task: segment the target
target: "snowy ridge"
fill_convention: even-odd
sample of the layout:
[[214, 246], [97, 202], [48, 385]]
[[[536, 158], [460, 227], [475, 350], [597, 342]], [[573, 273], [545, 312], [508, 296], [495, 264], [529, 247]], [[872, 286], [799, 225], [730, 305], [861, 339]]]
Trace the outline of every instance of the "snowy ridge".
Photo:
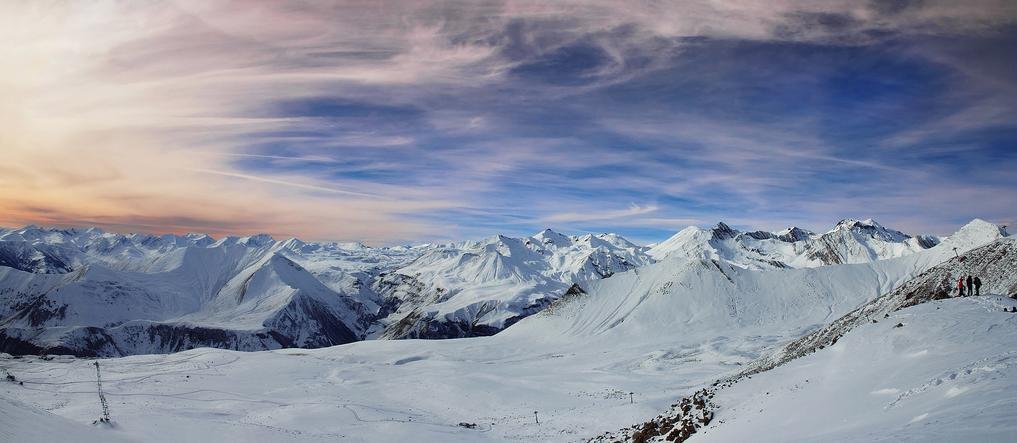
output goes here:
[[935, 246], [941, 240], [932, 236], [912, 236], [885, 227], [870, 219], [861, 221], [848, 219], [840, 221], [832, 230], [821, 235], [796, 227], [791, 227], [775, 233], [763, 231], [740, 232], [721, 222], [711, 229], [689, 227], [649, 250], [648, 254], [657, 259], [673, 256], [721, 260], [749, 269], [763, 269], [815, 267], [833, 264], [862, 263], [903, 256]]

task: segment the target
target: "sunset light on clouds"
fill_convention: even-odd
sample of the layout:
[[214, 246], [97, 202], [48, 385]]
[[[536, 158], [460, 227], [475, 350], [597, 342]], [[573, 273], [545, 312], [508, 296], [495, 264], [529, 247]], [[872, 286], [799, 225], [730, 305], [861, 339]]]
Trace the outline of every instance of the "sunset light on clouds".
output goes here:
[[1014, 171], [1017, 167], [1017, 3], [1005, 1], [846, 2], [840, 1], [496, 2], [0, 1], [0, 225], [97, 226], [116, 231], [234, 234], [266, 233], [310, 239], [357, 240], [377, 244], [534, 232], [548, 225], [565, 231], [618, 232], [642, 241], [656, 241], [689, 224], [727, 223], [779, 230], [789, 223], [822, 229], [844, 217], [869, 217], [912, 231], [946, 233], [975, 216], [1005, 224], [1017, 220]]

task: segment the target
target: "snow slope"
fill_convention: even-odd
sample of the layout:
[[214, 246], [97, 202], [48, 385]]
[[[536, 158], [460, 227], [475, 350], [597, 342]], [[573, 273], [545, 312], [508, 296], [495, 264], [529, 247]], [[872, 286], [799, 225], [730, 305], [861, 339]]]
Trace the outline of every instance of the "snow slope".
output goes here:
[[877, 321], [897, 310], [934, 300], [945, 299], [957, 294], [954, 287], [957, 279], [967, 276], [979, 276], [984, 280], [980, 294], [992, 293], [1017, 296], [1017, 249], [1017, 238], [1007, 237], [965, 252], [925, 271], [889, 292], [865, 304], [822, 328], [790, 343], [781, 349], [751, 365], [747, 372], [757, 372], [767, 370], [831, 344], [848, 331], [873, 320]]
[[[983, 222], [975, 221], [968, 225], [941, 246], [909, 257], [876, 263], [870, 266], [897, 268], [910, 261], [915, 268], [915, 277], [907, 280], [890, 291], [837, 318], [828, 324], [771, 351], [764, 350], [761, 356], [746, 364], [734, 375], [719, 378], [720, 387], [712, 387], [686, 398], [694, 402], [704, 399], [711, 405], [713, 392], [722, 392], [732, 382], [744, 381], [748, 377], [760, 375], [800, 358], [823, 350], [836, 343], [845, 333], [874, 321], [879, 322], [892, 315], [896, 309], [950, 296], [949, 290], [941, 289], [941, 282], [958, 274], [967, 275], [973, 274], [982, 276], [985, 284], [983, 290], [1009, 294], [1017, 288], [1017, 241], [1013, 238], [999, 238], [972, 249], [968, 247], [982, 242], [977, 239], [992, 239], [994, 231], [998, 235], [998, 228]], [[668, 442], [678, 440], [703, 423], [706, 415], [691, 414], [687, 411], [673, 406], [655, 419], [622, 430], [615, 434], [606, 434], [601, 441], [613, 441], [619, 438], [667, 437]], [[935, 256], [943, 255], [954, 247], [964, 255], [937, 260]], [[741, 334], [743, 328], [729, 328], [724, 332]], [[858, 265], [826, 267], [831, 271]], [[794, 325], [794, 318], [790, 317], [786, 320]], [[706, 406], [707, 411], [718, 407]]]
[[126, 437], [116, 430], [100, 428], [78, 423], [12, 399], [0, 397], [0, 441], [9, 442], [49, 442], [71, 440], [82, 443], [113, 443], [137, 441]]
[[[999, 228], [976, 220], [939, 246], [905, 257], [868, 264], [827, 266], [822, 268], [752, 271], [713, 261], [672, 259], [592, 282], [551, 305], [544, 313], [527, 317], [497, 336], [452, 340], [365, 341], [319, 349], [291, 349], [248, 353], [199, 348], [171, 355], [143, 355], [103, 360], [113, 415], [123, 433], [145, 441], [216, 440], [257, 441], [577, 441], [657, 416], [677, 399], [721, 379], [742, 372], [762, 356], [949, 260], [956, 246], [961, 253], [1000, 239]], [[78, 422], [90, 422], [96, 413], [89, 360], [24, 358], [0, 358], [0, 363], [26, 382], [24, 386], [0, 383], [0, 396], [19, 399]], [[909, 378], [905, 367], [893, 384], [875, 389], [921, 386], [932, 377], [922, 371]], [[1000, 335], [998, 343], [1014, 343], [1016, 320], [1004, 320], [987, 332]], [[850, 354], [860, 367], [868, 357], [881, 357], [880, 347], [866, 354], [862, 338]], [[922, 363], [934, 368], [947, 368], [964, 359], [979, 359], [981, 349], [955, 359]], [[735, 407], [756, 390], [716, 400], [723, 407]], [[1012, 377], [1002, 377], [994, 387], [1000, 390], [1013, 390]], [[977, 397], [956, 396], [969, 408], [981, 407]], [[877, 412], [860, 408], [844, 412], [872, 418]], [[947, 346], [953, 353], [964, 354], [966, 346]], [[972, 325], [975, 316], [956, 328], [960, 331]], [[970, 436], [992, 438], [999, 436], [988, 432]], [[769, 372], [755, 375], [750, 381], [763, 380]], [[457, 426], [460, 422], [478, 425], [473, 429]], [[880, 319], [881, 334], [890, 324]], [[793, 380], [780, 377], [776, 386]], [[811, 355], [820, 357], [832, 348]]]
[[875, 323], [866, 323], [851, 331], [834, 345], [719, 391], [714, 401], [721, 406], [712, 424], [692, 437], [691, 442], [766, 441], [782, 442], [917, 441], [1017, 441], [1017, 394], [1017, 352], [1012, 344], [1017, 340], [1017, 314], [1002, 311], [1017, 304], [1013, 300], [995, 296], [970, 298], [935, 301], [898, 311]]
[[648, 254], [657, 259], [674, 256], [720, 260], [749, 269], [762, 269], [814, 267], [833, 264], [856, 263], [865, 263], [877, 260], [899, 257], [929, 248], [939, 243], [940, 239], [932, 236], [911, 236], [895, 230], [886, 228], [871, 219], [861, 221], [848, 219], [840, 221], [832, 230], [821, 235], [796, 227], [792, 227], [776, 233], [762, 231], [740, 232], [721, 222], [708, 231], [694, 226], [685, 229], [649, 250]]

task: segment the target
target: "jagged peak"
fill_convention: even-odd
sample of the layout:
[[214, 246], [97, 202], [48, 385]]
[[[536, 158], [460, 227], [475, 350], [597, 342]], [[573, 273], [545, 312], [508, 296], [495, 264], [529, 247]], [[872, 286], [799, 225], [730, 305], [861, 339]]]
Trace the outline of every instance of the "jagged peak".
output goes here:
[[778, 239], [789, 242], [794, 242], [807, 240], [816, 234], [812, 231], [794, 226], [782, 230], [774, 233]]
[[571, 244], [572, 239], [568, 236], [548, 228], [547, 228], [531, 237], [534, 239], [544, 244], [552, 244], [559, 246]]
[[776, 232], [774, 234], [780, 235], [784, 235], [794, 233], [802, 233], [812, 235], [816, 234], [813, 231], [795, 226], [792, 226]]
[[35, 224], [28, 224], [17, 230], [20, 232], [45, 231], [49, 230], [45, 228]]
[[538, 236], [566, 236], [550, 228], [546, 228], [534, 235], [535, 237]]
[[720, 240], [732, 238], [736, 236], [739, 232], [721, 221], [716, 224], [711, 230], [713, 237]]
[[595, 236], [595, 237], [616, 246], [619, 246], [629, 248], [634, 247], [638, 247], [637, 245], [626, 238], [622, 236], [615, 233], [602, 233]]
[[887, 228], [870, 218], [864, 220], [848, 219], [844, 219], [837, 223], [833, 230], [829, 231], [827, 234], [835, 233], [839, 231], [847, 231], [870, 236], [873, 238], [888, 242], [902, 242], [911, 238], [911, 236], [900, 231]]
[[263, 246], [275, 242], [274, 238], [270, 235], [265, 233], [244, 237], [239, 238], [238, 241], [246, 245], [251, 246]]
[[274, 238], [267, 234], [259, 234], [255, 235], [242, 237], [236, 236], [228, 236], [224, 237], [214, 244], [221, 245], [238, 245], [252, 247], [259, 247], [274, 243], [275, 243]]
[[292, 237], [282, 242], [285, 248], [299, 249], [307, 244], [303, 241], [295, 237]]
[[835, 226], [835, 228], [849, 229], [857, 227], [883, 227], [874, 220], [870, 218], [862, 220], [847, 218], [839, 221]]

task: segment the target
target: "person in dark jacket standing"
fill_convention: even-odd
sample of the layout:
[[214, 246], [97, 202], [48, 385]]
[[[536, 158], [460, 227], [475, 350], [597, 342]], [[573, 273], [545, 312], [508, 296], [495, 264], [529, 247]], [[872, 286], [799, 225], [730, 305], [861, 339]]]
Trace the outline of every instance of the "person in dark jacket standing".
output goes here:
[[966, 279], [966, 282], [967, 292], [969, 296], [975, 295], [974, 294], [973, 276], [969, 275]]
[[961, 297], [965, 296], [964, 287], [964, 278], [962, 277], [958, 279], [957, 287], [958, 291], [958, 296]]
[[980, 295], [980, 288], [982, 284], [980, 278], [976, 276], [973, 281], [976, 295]]

